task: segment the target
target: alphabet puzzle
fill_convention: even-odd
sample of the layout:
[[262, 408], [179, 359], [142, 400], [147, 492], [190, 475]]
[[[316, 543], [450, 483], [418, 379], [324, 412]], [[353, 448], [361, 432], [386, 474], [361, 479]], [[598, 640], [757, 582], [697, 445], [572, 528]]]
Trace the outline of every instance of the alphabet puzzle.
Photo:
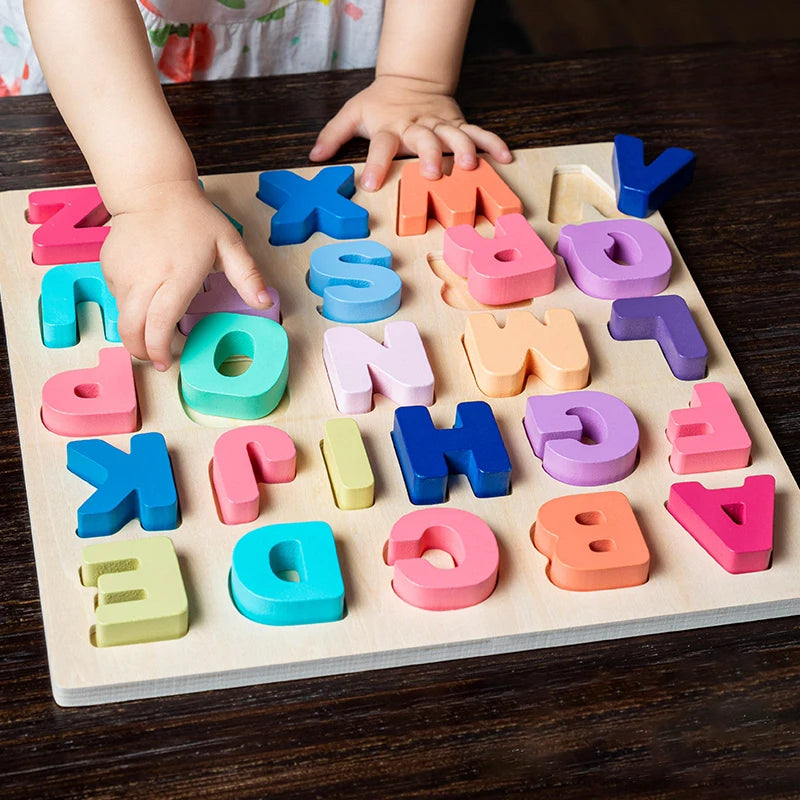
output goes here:
[[669, 151], [646, 167], [635, 139], [519, 152], [509, 166], [488, 163], [426, 182], [413, 161], [395, 164], [386, 187], [372, 195], [356, 188], [360, 166], [205, 176], [208, 197], [238, 223], [269, 284], [274, 304], [267, 314], [250, 313], [220, 275], [210, 275], [174, 335], [175, 364], [162, 374], [130, 357], [118, 342], [115, 305], [96, 262], [108, 225], [95, 187], [6, 193], [0, 197], [0, 280], [52, 683], [57, 703], [79, 705], [413, 664], [800, 613], [800, 494], [690, 275], [664, 223], [656, 206], [691, 178], [692, 154]]

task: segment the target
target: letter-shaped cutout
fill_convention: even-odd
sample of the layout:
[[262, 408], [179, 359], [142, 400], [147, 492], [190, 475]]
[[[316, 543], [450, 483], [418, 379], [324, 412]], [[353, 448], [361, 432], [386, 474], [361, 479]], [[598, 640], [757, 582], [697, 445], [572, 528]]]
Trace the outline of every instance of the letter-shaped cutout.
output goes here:
[[322, 169], [309, 181], [287, 169], [260, 173], [257, 197], [264, 203], [276, 209], [271, 221], [270, 243], [274, 246], [302, 243], [317, 231], [338, 239], [356, 239], [369, 237], [369, 216], [367, 210], [349, 200], [355, 192], [354, 171], [353, 166], [329, 166]]
[[554, 585], [567, 590], [586, 591], [623, 588], [644, 584], [648, 579], [650, 559], [649, 551], [627, 497], [623, 493], [611, 491], [559, 497], [544, 503], [538, 511], [533, 538], [534, 547], [550, 560], [547, 571], [548, 577]]
[[696, 323], [684, 299], [676, 295], [663, 295], [654, 297], [616, 299], [612, 304], [609, 331], [614, 339], [622, 341], [656, 339], [674, 376], [681, 380], [699, 380], [705, 376], [708, 356], [708, 350]]
[[41, 309], [41, 329], [44, 346], [52, 348], [74, 347], [78, 341], [77, 305], [82, 302], [95, 301], [102, 311], [105, 340], [112, 342], [121, 342], [118, 330], [118, 312], [116, 303], [107, 286], [102, 274], [99, 262], [57, 265], [48, 270], [42, 278], [40, 303]]
[[[410, 605], [429, 610], [451, 610], [477, 605], [489, 597], [496, 586], [499, 561], [499, 547], [491, 528], [477, 516], [467, 511], [451, 508], [434, 508], [410, 512], [398, 520], [392, 528], [388, 542], [386, 561], [389, 566], [394, 566], [392, 585], [396, 594]], [[455, 567], [441, 570], [422, 557], [425, 552], [433, 549], [445, 551], [453, 558]]]
[[28, 222], [40, 225], [33, 233], [33, 263], [40, 265], [52, 265], [70, 262], [90, 262], [98, 260], [101, 248], [111, 228], [104, 226], [110, 216], [103, 203], [96, 186], [43, 190], [31, 192], [28, 197]]
[[309, 287], [313, 293], [323, 298], [322, 313], [324, 317], [338, 322], [353, 323], [371, 322], [392, 316], [400, 308], [402, 281], [392, 268], [392, 252], [380, 243], [369, 240], [325, 245], [314, 250], [310, 256]]
[[564, 259], [573, 281], [583, 293], [596, 298], [613, 299], [656, 295], [664, 290], [669, 283], [672, 260], [670, 249], [664, 237], [651, 225], [640, 220], [620, 219], [615, 220], [588, 222], [581, 225], [566, 225], [560, 230], [557, 251]]
[[420, 175], [418, 161], [407, 161], [402, 168], [400, 181], [397, 226], [398, 236], [422, 235], [427, 232], [429, 214], [433, 216], [446, 228], [464, 224], [474, 226], [478, 214], [483, 214], [493, 225], [502, 214], [523, 213], [522, 203], [485, 159], [479, 157], [477, 169], [465, 170], [454, 164], [451, 175], [444, 175], [437, 180], [431, 180]]
[[745, 478], [742, 486], [708, 490], [697, 481], [671, 485], [667, 510], [726, 571], [735, 574], [767, 570], [772, 552], [775, 486], [775, 478], [771, 475], [762, 474]]
[[130, 353], [123, 347], [99, 349], [99, 366], [90, 368], [66, 371], [55, 375], [46, 382], [42, 390], [42, 421], [50, 431], [65, 436], [85, 437], [134, 432], [138, 427], [138, 405]]
[[294, 480], [296, 472], [296, 448], [290, 436], [277, 428], [266, 426], [246, 426], [227, 431], [219, 436], [215, 444], [212, 465], [212, 481], [222, 521], [229, 525], [253, 521], [258, 517], [260, 496], [258, 483], [287, 483]]
[[748, 466], [751, 449], [751, 440], [723, 384], [716, 382], [694, 385], [689, 408], [673, 410], [670, 414], [667, 429], [667, 438], [673, 445], [670, 457], [670, 466], [677, 474], [717, 471], [741, 468]]
[[[281, 325], [271, 319], [225, 312], [210, 314], [197, 323], [186, 340], [180, 362], [181, 390], [183, 398], [187, 405], [199, 413], [239, 419], [259, 419], [271, 413], [279, 403], [286, 389], [289, 369], [287, 334]], [[252, 363], [242, 374], [226, 376], [220, 369], [225, 362], [236, 357], [250, 358]]]
[[527, 401], [524, 426], [535, 455], [542, 460], [545, 471], [554, 478], [568, 484], [578, 486], [593, 486], [609, 484], [623, 479], [634, 471], [639, 440], [639, 428], [633, 413], [623, 401], [612, 395], [594, 391], [584, 391], [545, 396], [530, 396]]
[[417, 406], [396, 408], [392, 438], [411, 502], [416, 505], [442, 503], [446, 501], [448, 478], [451, 473], [466, 474], [476, 497], [494, 497], [510, 494], [511, 462], [490, 405], [481, 401], [459, 403], [456, 409], [455, 426], [450, 429], [435, 429], [427, 408]]
[[[240, 538], [233, 550], [230, 583], [232, 599], [238, 610], [249, 619], [262, 624], [275, 625], [297, 625], [341, 620], [344, 613], [344, 586], [333, 534], [329, 524], [322, 522], [303, 522], [265, 526], [249, 532]], [[286, 573], [296, 573], [298, 581], [287, 579]]]
[[626, 135], [617, 135], [614, 140], [613, 167], [615, 189], [618, 209], [624, 213], [633, 216], [643, 218], [651, 214], [675, 194], [690, 183], [693, 177], [696, 158], [693, 152], [683, 148], [671, 147], [663, 151], [654, 161], [646, 165], [644, 161], [644, 144], [641, 139]]
[[374, 476], [358, 425], [355, 420], [349, 418], [329, 419], [325, 424], [325, 432], [322, 444], [322, 452], [337, 507], [347, 510], [367, 508], [374, 504]]
[[512, 303], [548, 294], [554, 290], [556, 274], [556, 259], [522, 214], [512, 213], [497, 217], [494, 238], [489, 240], [480, 235], [472, 225], [460, 225], [446, 229], [444, 236], [443, 259], [454, 272], [466, 278], [469, 294], [481, 303], [494, 306]]
[[97, 489], [77, 510], [77, 535], [82, 538], [114, 534], [130, 521], [138, 517], [143, 529], [152, 531], [175, 529], [178, 525], [178, 497], [166, 443], [161, 433], [151, 432], [131, 436], [129, 454], [100, 439], [72, 441], [67, 444], [67, 469]]
[[178, 326], [180, 331], [187, 336], [200, 319], [212, 313], [225, 312], [264, 317], [279, 323], [281, 322], [280, 297], [276, 289], [268, 286], [267, 290], [273, 304], [267, 309], [253, 309], [244, 301], [228, 280], [224, 273], [211, 272], [204, 281], [203, 287], [192, 300], [187, 310], [181, 319]]
[[550, 387], [563, 391], [584, 388], [589, 382], [589, 355], [575, 317], [569, 309], [548, 309], [544, 315], [544, 323], [539, 322], [531, 312], [524, 310], [510, 311], [503, 329], [499, 327], [492, 313], [484, 312], [471, 315], [467, 318], [464, 339], [464, 347], [477, 384], [483, 393], [491, 397], [509, 397], [522, 393], [528, 374], [535, 375]]
[[103, 647], [175, 639], [184, 636], [188, 629], [188, 601], [180, 568], [172, 541], [166, 537], [151, 538], [99, 543], [85, 546], [82, 552], [81, 581], [83, 586], [97, 586], [96, 620], [94, 641], [97, 647]]
[[380, 393], [400, 405], [432, 405], [434, 397], [434, 378], [423, 343], [415, 324], [409, 321], [398, 321], [385, 324], [383, 345], [359, 330], [340, 327], [328, 329], [323, 338], [323, 358], [338, 410], [345, 414], [361, 414], [371, 411], [373, 393]]

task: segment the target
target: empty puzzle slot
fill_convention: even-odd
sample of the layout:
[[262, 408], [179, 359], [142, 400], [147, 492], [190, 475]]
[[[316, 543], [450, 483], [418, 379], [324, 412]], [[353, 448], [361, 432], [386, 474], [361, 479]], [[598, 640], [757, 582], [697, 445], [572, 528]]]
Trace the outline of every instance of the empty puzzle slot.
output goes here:
[[[444, 260], [441, 252], [431, 252], [426, 255], [429, 268], [433, 274], [441, 283], [440, 295], [443, 301], [450, 307], [462, 310], [474, 311], [487, 310], [492, 311], [506, 309], [526, 308], [532, 304], [531, 299], [508, 304], [495, 306], [486, 305], [476, 300], [470, 295], [467, 285], [467, 279], [459, 275], [450, 268]], [[509, 249], [500, 252], [495, 256], [498, 260], [507, 262], [521, 257], [521, 253], [515, 249]]]
[[616, 207], [616, 199], [613, 189], [587, 165], [563, 165], [554, 168], [551, 184], [548, 218], [549, 222], [562, 225], [606, 218], [619, 218], [623, 216]]

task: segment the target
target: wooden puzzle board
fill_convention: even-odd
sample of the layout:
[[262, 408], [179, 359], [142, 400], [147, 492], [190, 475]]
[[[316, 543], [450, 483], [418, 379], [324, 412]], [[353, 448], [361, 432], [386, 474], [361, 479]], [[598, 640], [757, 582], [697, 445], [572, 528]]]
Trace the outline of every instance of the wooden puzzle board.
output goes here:
[[[79, 571], [83, 546], [108, 539], [78, 539], [75, 511], [94, 489], [66, 469], [66, 438], [49, 432], [40, 420], [41, 388], [50, 375], [95, 365], [103, 341], [98, 311], [81, 308], [81, 341], [69, 349], [45, 349], [39, 334], [37, 312], [40, 280], [47, 268], [31, 264], [31, 226], [24, 220], [28, 192], [10, 192], [0, 196], [0, 281], [53, 690], [58, 704], [80, 705], [443, 660], [781, 616], [800, 613], [800, 493], [659, 214], [647, 220], [666, 237], [674, 256], [669, 292], [684, 296], [710, 349], [708, 379], [724, 383], [753, 441], [752, 464], [747, 469], [687, 476], [671, 473], [665, 428], [670, 410], [688, 406], [693, 384], [673, 377], [655, 341], [617, 342], [606, 331], [611, 302], [585, 296], [572, 283], [560, 258], [555, 292], [515, 307], [530, 307], [540, 320], [546, 309], [567, 307], [576, 314], [591, 357], [591, 389], [615, 394], [630, 406], [641, 427], [640, 462], [631, 476], [612, 486], [628, 496], [652, 554], [649, 582], [621, 590], [576, 593], [556, 588], [545, 575], [546, 560], [533, 546], [529, 534], [540, 504], [555, 497], [596, 490], [563, 485], [546, 474], [532, 451], [522, 426], [526, 397], [553, 391], [534, 377], [516, 398], [486, 399], [475, 385], [461, 342], [467, 316], [478, 304], [463, 309], [463, 280], [443, 290], [442, 227], [432, 221], [425, 236], [400, 238], [394, 233], [400, 166], [395, 164], [387, 186], [375, 195], [358, 191], [353, 199], [369, 210], [371, 237], [391, 248], [404, 287], [402, 307], [392, 319], [417, 323], [436, 379], [432, 418], [437, 427], [452, 427], [457, 402], [484, 399], [492, 406], [513, 465], [511, 496], [475, 499], [464, 477], [451, 479], [447, 505], [474, 512], [490, 525], [500, 544], [499, 581], [493, 595], [477, 607], [434, 613], [409, 606], [394, 594], [382, 550], [395, 521], [412, 510], [390, 438], [395, 403], [376, 395], [374, 411], [357, 417], [376, 480], [375, 504], [369, 509], [345, 512], [335, 506], [320, 448], [324, 423], [338, 414], [322, 359], [322, 335], [333, 323], [317, 313], [321, 301], [305, 285], [310, 252], [331, 240], [318, 232], [305, 244], [273, 248], [267, 243], [272, 210], [255, 198], [258, 173], [204, 176], [207, 195], [243, 224], [246, 240], [271, 285], [279, 289], [290, 346], [289, 388], [280, 405], [263, 422], [288, 432], [297, 447], [297, 476], [291, 484], [263, 486], [261, 517], [247, 525], [225, 526], [217, 516], [208, 473], [214, 442], [223, 429], [248, 423], [186, 414], [179, 396], [177, 363], [163, 375], [137, 362], [134, 370], [144, 432], [158, 430], [166, 437], [179, 492], [182, 523], [167, 534], [174, 541], [189, 598], [189, 634], [177, 640], [97, 649], [90, 641], [96, 589], [81, 586]], [[248, 620], [235, 609], [228, 592], [228, 575], [234, 543], [247, 531], [268, 523], [325, 519], [333, 528], [346, 590], [346, 618], [335, 623], [271, 628]], [[719, 567], [664, 508], [671, 483], [699, 479], [706, 487], [740, 486], [746, 476], [763, 473], [776, 476], [775, 539], [772, 566], [763, 572], [732, 576]], [[583, 201], [614, 217], [610, 143], [520, 151], [511, 165], [495, 167], [522, 200], [529, 222], [552, 249], [563, 224], [598, 217]], [[132, 521], [112, 539], [152, 536]], [[386, 320], [357, 327], [381, 342]], [[102, 437], [127, 452], [130, 434]], [[316, 168], [296, 170], [308, 179]]]

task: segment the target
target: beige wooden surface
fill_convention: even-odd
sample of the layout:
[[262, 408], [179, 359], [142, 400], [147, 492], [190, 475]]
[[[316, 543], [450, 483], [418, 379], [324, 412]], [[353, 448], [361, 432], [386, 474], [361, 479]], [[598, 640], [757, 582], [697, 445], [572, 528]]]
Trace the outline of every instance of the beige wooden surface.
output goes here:
[[[158, 430], [165, 435], [178, 485], [182, 524], [169, 534], [175, 544], [189, 597], [190, 629], [181, 640], [97, 649], [90, 641], [95, 590], [81, 586], [78, 573], [83, 545], [108, 539], [82, 540], [76, 536], [76, 510], [94, 489], [66, 470], [66, 438], [47, 431], [40, 420], [41, 388], [51, 374], [96, 365], [98, 348], [105, 346], [96, 310], [83, 311], [80, 344], [69, 349], [45, 349], [39, 337], [37, 311], [40, 280], [46, 269], [31, 264], [31, 226], [25, 222], [26, 191], [0, 195], [0, 280], [53, 689], [59, 704], [77, 705], [415, 663], [800, 613], [800, 494], [658, 213], [648, 220], [665, 235], [675, 257], [669, 292], [685, 297], [710, 350], [708, 379], [724, 382], [753, 440], [752, 465], [744, 470], [679, 477], [670, 471], [665, 430], [670, 410], [688, 406], [693, 383], [674, 379], [655, 341], [615, 342], [606, 331], [611, 302], [584, 296], [572, 283], [559, 257], [556, 291], [523, 306], [540, 316], [549, 308], [569, 307], [577, 317], [591, 357], [591, 389], [615, 394], [629, 405], [641, 426], [640, 463], [632, 475], [611, 487], [628, 495], [652, 554], [650, 580], [640, 587], [578, 594], [553, 587], [545, 575], [546, 559], [533, 548], [529, 532], [539, 506], [553, 497], [595, 490], [566, 486], [546, 475], [530, 447], [522, 425], [526, 396], [553, 391], [533, 377], [519, 397], [486, 399], [475, 385], [461, 342], [466, 316], [480, 305], [465, 300], [458, 280], [443, 286], [442, 227], [432, 222], [425, 237], [396, 237], [397, 164], [386, 187], [375, 195], [357, 192], [353, 199], [370, 210], [370, 235], [393, 250], [395, 269], [403, 281], [403, 304], [393, 319], [412, 319], [420, 330], [436, 380], [432, 418], [438, 427], [452, 427], [457, 402], [484, 399], [492, 405], [512, 462], [512, 494], [505, 498], [475, 499], [464, 477], [451, 479], [448, 505], [475, 512], [491, 526], [501, 546], [499, 583], [491, 598], [475, 608], [433, 613], [408, 606], [394, 594], [381, 551], [395, 520], [412, 510], [390, 439], [395, 404], [377, 395], [373, 412], [357, 417], [376, 478], [375, 506], [347, 512], [335, 507], [320, 448], [325, 420], [339, 416], [322, 360], [322, 335], [333, 323], [316, 312], [321, 300], [308, 290], [305, 280], [311, 250], [332, 240], [318, 232], [305, 244], [274, 248], [267, 243], [272, 210], [255, 198], [258, 173], [202, 176], [208, 195], [244, 225], [246, 240], [271, 285], [279, 290], [290, 347], [289, 387], [280, 405], [263, 422], [288, 432], [297, 447], [297, 476], [293, 483], [263, 487], [260, 519], [247, 525], [225, 526], [217, 518], [208, 473], [214, 442], [223, 429], [243, 423], [187, 413], [179, 397], [177, 363], [165, 374], [139, 363], [134, 368], [144, 432]], [[270, 628], [240, 616], [228, 596], [228, 574], [233, 545], [247, 531], [268, 523], [325, 519], [333, 528], [346, 589], [346, 617], [333, 624]], [[742, 484], [746, 475], [772, 473], [777, 481], [774, 557], [769, 571], [733, 576], [718, 566], [663, 508], [673, 481], [698, 480], [710, 488]], [[523, 201], [527, 218], [551, 248], [562, 224], [597, 217], [581, 203], [581, 191], [606, 213], [613, 209], [610, 143], [516, 152], [514, 164], [496, 168]], [[110, 539], [151, 536], [135, 520]], [[357, 327], [380, 341], [386, 320]], [[103, 437], [127, 451], [129, 435]], [[178, 353], [184, 338], [176, 332], [174, 347]], [[296, 170], [307, 178], [317, 169]]]

